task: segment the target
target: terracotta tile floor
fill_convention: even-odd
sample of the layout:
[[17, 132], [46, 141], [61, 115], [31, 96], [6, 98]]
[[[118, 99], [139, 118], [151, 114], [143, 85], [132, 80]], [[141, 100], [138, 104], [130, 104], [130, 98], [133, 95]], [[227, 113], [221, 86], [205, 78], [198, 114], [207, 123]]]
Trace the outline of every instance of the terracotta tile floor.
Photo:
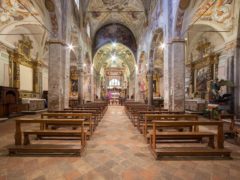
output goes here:
[[98, 127], [92, 138], [88, 143], [87, 147], [82, 157], [46, 157], [42, 156], [38, 157], [31, 156], [23, 157], [9, 157], [7, 154], [6, 146], [14, 143], [13, 138], [15, 128], [13, 119], [0, 124], [0, 180], [20, 180], [28, 179], [43, 180], [47, 179], [52, 180], [58, 180], [65, 179], [70, 180], [79, 179], [100, 180], [104, 179], [111, 180], [125, 179], [132, 180], [140, 180], [144, 179], [149, 180], [154, 179], [158, 180], [165, 179], [173, 180], [177, 179], [193, 179], [206, 180], [210, 179], [214, 180], [229, 179], [229, 180], [240, 179], [240, 147], [225, 143], [225, 146], [233, 151], [233, 160], [213, 160], [175, 159], [156, 161], [150, 152], [142, 136], [132, 125], [126, 115], [122, 106], [110, 106], [103, 120]]

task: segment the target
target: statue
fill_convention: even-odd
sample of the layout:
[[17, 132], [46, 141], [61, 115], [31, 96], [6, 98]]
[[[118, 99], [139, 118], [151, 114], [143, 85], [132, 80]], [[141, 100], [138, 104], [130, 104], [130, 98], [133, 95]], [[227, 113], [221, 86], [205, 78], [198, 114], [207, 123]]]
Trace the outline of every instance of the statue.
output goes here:
[[225, 94], [221, 95], [220, 93], [221, 87], [225, 86], [229, 87], [233, 87], [233, 83], [231, 81], [225, 80], [220, 80], [220, 81], [216, 78], [215, 80], [211, 81], [210, 85], [209, 100], [210, 103], [225, 103], [231, 99], [229, 99], [231, 95], [232, 94]]

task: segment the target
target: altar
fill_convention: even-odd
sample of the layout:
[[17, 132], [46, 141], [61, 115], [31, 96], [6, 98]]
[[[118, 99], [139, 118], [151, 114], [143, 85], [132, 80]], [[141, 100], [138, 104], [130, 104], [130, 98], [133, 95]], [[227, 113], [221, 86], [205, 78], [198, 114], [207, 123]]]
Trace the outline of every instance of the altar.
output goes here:
[[189, 111], [197, 112], [201, 113], [202, 112], [206, 109], [206, 100], [202, 99], [186, 99], [185, 102], [185, 109]]
[[41, 110], [45, 109], [45, 101], [46, 101], [45, 99], [29, 98], [22, 98], [22, 104], [29, 104], [29, 111], [34, 111]]

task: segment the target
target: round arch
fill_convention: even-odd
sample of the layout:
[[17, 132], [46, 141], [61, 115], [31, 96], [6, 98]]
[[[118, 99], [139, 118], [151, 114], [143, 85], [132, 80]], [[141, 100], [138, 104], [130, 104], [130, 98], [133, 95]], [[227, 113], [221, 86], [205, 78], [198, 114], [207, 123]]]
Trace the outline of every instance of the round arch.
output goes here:
[[136, 39], [134, 35], [131, 30], [127, 27], [123, 25], [118, 23], [113, 23], [115, 24], [109, 24], [105, 25], [98, 29], [94, 37], [93, 50], [93, 54], [94, 56], [97, 51], [97, 50], [106, 44], [115, 42], [116, 43], [120, 43], [128, 47], [133, 52], [134, 56], [136, 56], [137, 48]]

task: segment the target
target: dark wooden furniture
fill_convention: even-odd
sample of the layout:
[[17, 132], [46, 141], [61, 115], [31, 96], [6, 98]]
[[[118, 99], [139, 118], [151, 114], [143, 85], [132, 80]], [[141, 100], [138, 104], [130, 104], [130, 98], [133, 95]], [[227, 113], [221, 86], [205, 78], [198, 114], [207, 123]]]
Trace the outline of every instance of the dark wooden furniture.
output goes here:
[[[84, 129], [84, 121], [86, 120], [76, 119], [29, 119], [23, 118], [25, 119], [17, 119], [16, 122], [15, 141], [15, 145], [11, 146], [8, 148], [9, 152], [10, 155], [15, 154], [29, 154], [48, 153], [46, 154], [52, 153], [56, 154], [61, 153], [68, 153], [80, 155], [84, 148], [86, 144], [86, 135]], [[73, 145], [57, 143], [58, 144], [30, 144], [29, 135], [39, 135], [42, 137], [80, 137], [80, 143], [74, 144]], [[46, 124], [58, 126], [80, 126], [81, 128], [77, 130], [57, 130], [59, 131], [46, 129], [45, 126]], [[39, 124], [39, 130], [31, 130], [24, 131], [23, 130], [23, 133], [21, 128], [22, 124]], [[24, 141], [22, 143], [22, 137], [24, 137]]]
[[6, 117], [10, 116], [10, 115], [15, 113], [19, 113], [22, 111], [27, 111], [28, 109], [28, 104], [21, 104], [19, 101], [19, 93], [17, 88], [7, 87], [0, 86], [0, 117]]
[[[149, 132], [149, 130], [153, 129], [153, 121], [157, 120], [162, 121], [180, 121], [184, 120], [191, 121], [198, 121], [198, 117], [197, 115], [187, 114], [146, 114], [145, 117], [145, 121], [143, 127], [143, 132], [145, 137], [149, 140], [149, 136], [147, 136]], [[192, 127], [190, 126], [184, 126], [187, 127]], [[195, 129], [198, 127], [194, 127]]]
[[[202, 121], [153, 121], [153, 130], [150, 135], [151, 135], [150, 146], [153, 153], [156, 159], [158, 159], [164, 156], [213, 156], [226, 157], [230, 157], [231, 151], [224, 149], [223, 125], [223, 122], [219, 121], [208, 121], [210, 122]], [[175, 144], [180, 142], [174, 141], [174, 140], [178, 139], [182, 140], [189, 139], [203, 138], [204, 137], [209, 137], [209, 142], [207, 147], [203, 147], [195, 146], [191, 143], [189, 147], [183, 146], [178, 147], [174, 146], [162, 146], [163, 144], [158, 138], [164, 138], [169, 140], [173, 140]], [[217, 139], [217, 148], [215, 148], [214, 141], [214, 134], [210, 132], [201, 132], [197, 129], [193, 128], [193, 131], [185, 132], [159, 132], [156, 130], [160, 127], [163, 128], [170, 127], [174, 128], [179, 127], [183, 127], [188, 126], [196, 127], [201, 126], [217, 126], [217, 135], [216, 133]]]
[[[41, 116], [42, 119], [67, 119], [65, 120], [72, 119], [80, 119], [85, 120], [85, 123], [84, 123], [87, 127], [87, 132], [88, 130], [87, 136], [89, 139], [91, 135], [92, 136], [94, 130], [94, 126], [95, 124], [92, 120], [92, 114], [90, 113], [42, 113]], [[49, 123], [45, 124], [46, 127], [48, 127]]]

